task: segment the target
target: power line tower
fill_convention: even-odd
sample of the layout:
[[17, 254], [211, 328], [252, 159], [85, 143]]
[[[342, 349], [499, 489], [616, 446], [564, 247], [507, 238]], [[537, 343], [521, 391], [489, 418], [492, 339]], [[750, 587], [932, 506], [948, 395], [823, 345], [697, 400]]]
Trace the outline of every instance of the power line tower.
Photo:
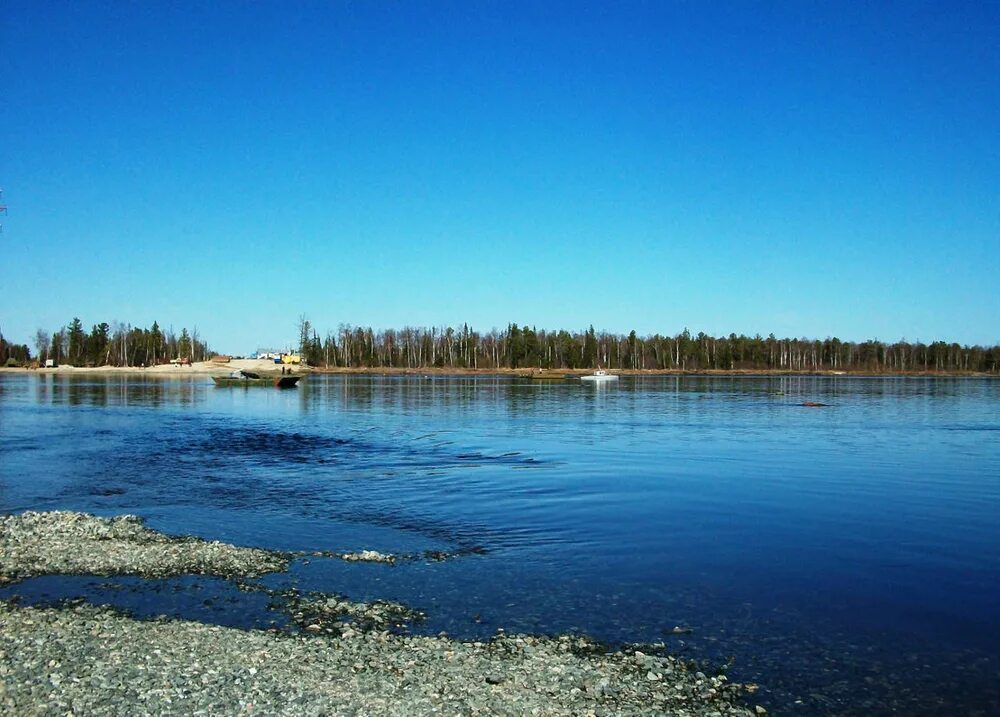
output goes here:
[[[7, 206], [2, 203], [2, 196], [4, 190], [0, 189], [0, 213], [7, 215]], [[4, 225], [0, 224], [0, 233], [2, 233]]]

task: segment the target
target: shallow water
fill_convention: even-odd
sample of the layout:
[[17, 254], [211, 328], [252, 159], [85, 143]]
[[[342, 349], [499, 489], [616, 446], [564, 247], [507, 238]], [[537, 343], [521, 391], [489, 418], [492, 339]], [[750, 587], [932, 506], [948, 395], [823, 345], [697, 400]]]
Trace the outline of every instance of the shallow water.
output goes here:
[[[218, 389], [204, 379], [3, 375], [0, 379], [0, 511], [75, 509], [101, 514], [138, 513], [157, 530], [287, 550], [449, 551], [458, 556], [447, 562], [409, 561], [389, 567], [319, 559], [296, 562], [291, 576], [272, 576], [262, 583], [344, 593], [355, 599], [398, 599], [430, 614], [423, 630], [467, 636], [506, 631], [583, 632], [611, 642], [665, 641], [677, 652], [718, 665], [731, 657], [730, 678], [761, 683], [761, 702], [782, 714], [990, 714], [1000, 711], [1000, 381], [959, 379], [749, 378], [626, 378], [614, 386], [533, 383], [509, 378], [311, 377], [297, 390]], [[82, 594], [150, 614], [163, 612], [228, 624], [267, 625], [265, 602], [209, 580], [142, 581], [44, 578], [2, 591], [37, 599]], [[674, 626], [692, 627], [692, 634], [671, 635]], [[831, 404], [823, 408], [802, 407], [803, 400]]]

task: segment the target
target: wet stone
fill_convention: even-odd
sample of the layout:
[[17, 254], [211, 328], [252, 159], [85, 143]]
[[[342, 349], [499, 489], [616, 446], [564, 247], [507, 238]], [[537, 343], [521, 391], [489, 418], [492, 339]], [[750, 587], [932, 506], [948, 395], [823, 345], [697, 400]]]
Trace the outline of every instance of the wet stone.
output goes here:
[[[174, 619], [138, 620], [110, 609], [72, 602], [46, 607], [21, 606], [17, 600], [0, 601], [0, 713], [21, 715], [222, 714], [374, 714], [405, 717], [436, 714], [542, 715], [631, 715], [682, 714], [694, 717], [722, 714], [749, 717], [755, 714], [741, 685], [720, 680], [708, 681], [683, 662], [637, 650], [615, 651], [581, 636], [542, 637], [499, 633], [491, 640], [465, 642], [445, 636], [407, 635], [406, 626], [424, 617], [419, 610], [389, 601], [355, 602], [336, 594], [287, 592], [271, 596], [298, 628], [290, 631], [243, 630]], [[13, 581], [36, 575], [67, 573], [161, 577], [193, 572], [240, 578], [286, 569], [285, 554], [165, 535], [146, 528], [138, 517], [99, 518], [79, 513], [23, 513], [0, 519], [0, 574]], [[661, 679], [669, 662], [670, 679]]]
[[396, 556], [389, 554], [385, 554], [372, 550], [363, 550], [358, 552], [338, 554], [341, 559], [350, 562], [370, 562], [377, 563], [394, 564], [397, 560]]
[[30, 512], [0, 517], [0, 574], [7, 583], [34, 576], [58, 574], [126, 575], [159, 578], [187, 574], [214, 575], [229, 578], [258, 576], [287, 569], [289, 559], [283, 554], [261, 549], [239, 547], [192, 537], [174, 537], [146, 528], [141, 518], [131, 515], [103, 518], [83, 513], [62, 511]]

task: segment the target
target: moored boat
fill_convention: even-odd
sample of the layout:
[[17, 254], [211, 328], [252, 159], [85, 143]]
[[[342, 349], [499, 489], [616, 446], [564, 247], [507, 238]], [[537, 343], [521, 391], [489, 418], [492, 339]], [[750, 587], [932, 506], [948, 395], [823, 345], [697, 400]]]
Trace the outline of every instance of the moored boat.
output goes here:
[[225, 387], [240, 387], [261, 386], [281, 388], [288, 388], [295, 387], [298, 382], [302, 377], [295, 375], [280, 375], [276, 376], [256, 376], [252, 377], [244, 376], [212, 376], [216, 386]]
[[610, 374], [603, 370], [597, 370], [594, 374], [582, 376], [580, 380], [586, 382], [603, 383], [620, 380], [618, 375]]
[[558, 370], [540, 369], [531, 373], [528, 377], [533, 380], [565, 380], [567, 376], [564, 370]]

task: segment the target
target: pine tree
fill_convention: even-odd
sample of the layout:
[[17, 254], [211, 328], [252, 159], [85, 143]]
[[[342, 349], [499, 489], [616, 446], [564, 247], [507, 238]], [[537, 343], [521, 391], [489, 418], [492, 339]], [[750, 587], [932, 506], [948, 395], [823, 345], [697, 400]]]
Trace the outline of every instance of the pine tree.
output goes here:
[[182, 328], [181, 335], [178, 344], [178, 357], [183, 359], [184, 358], [190, 359], [192, 355], [192, 343], [190, 337], [186, 328]]

